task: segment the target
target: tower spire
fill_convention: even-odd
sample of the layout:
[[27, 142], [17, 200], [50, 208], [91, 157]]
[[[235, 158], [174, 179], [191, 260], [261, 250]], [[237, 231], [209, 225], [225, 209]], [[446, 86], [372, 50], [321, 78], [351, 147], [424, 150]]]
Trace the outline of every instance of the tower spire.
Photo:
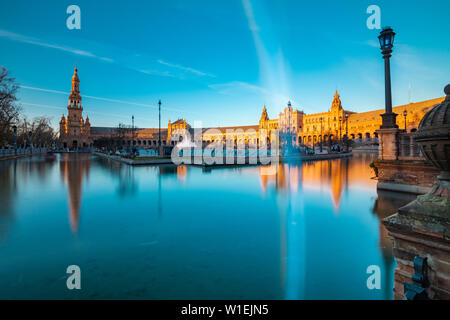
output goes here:
[[71, 82], [72, 82], [72, 86], [71, 93], [69, 97], [69, 107], [76, 108], [81, 108], [81, 97], [79, 89], [79, 85], [80, 81], [78, 75], [78, 70], [76, 65], [75, 64], [74, 73]]
[[339, 94], [338, 93], [337, 88], [336, 90], [332, 104], [332, 110], [336, 108], [339, 110], [343, 107], [342, 106]]

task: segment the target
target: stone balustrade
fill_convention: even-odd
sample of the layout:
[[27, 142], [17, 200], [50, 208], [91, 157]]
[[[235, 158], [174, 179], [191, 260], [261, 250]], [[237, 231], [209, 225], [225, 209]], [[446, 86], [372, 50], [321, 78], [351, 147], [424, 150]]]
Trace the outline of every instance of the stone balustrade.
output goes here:
[[16, 148], [18, 149], [10, 148], [0, 148], [0, 158], [5, 157], [18, 156], [25, 155], [29, 155], [43, 153], [47, 152], [47, 148], [33, 148], [27, 147], [29, 148]]

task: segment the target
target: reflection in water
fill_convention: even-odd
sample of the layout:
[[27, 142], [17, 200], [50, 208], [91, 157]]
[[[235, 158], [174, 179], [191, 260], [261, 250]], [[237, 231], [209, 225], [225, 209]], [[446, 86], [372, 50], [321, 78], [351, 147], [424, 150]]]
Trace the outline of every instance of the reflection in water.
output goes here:
[[16, 178], [17, 166], [16, 162], [10, 166], [3, 162], [0, 162], [0, 228], [0, 241], [4, 241], [6, 238], [8, 230], [11, 224], [14, 217], [14, 210], [13, 206], [14, 202], [14, 198], [17, 191]]
[[[379, 238], [380, 240], [379, 244], [382, 254], [385, 267], [390, 269], [395, 262], [392, 249], [393, 243], [388, 234], [386, 227], [380, 222], [385, 218], [397, 212], [398, 208], [399, 208], [416, 199], [416, 195], [381, 190], [377, 190], [378, 197], [375, 202], [373, 208], [373, 212], [379, 220]], [[385, 283], [383, 287], [385, 291], [390, 290], [390, 285], [393, 280], [393, 274], [389, 273]], [[386, 296], [392, 292], [385, 292]]]
[[62, 154], [59, 163], [61, 176], [67, 187], [69, 210], [69, 219], [71, 228], [73, 233], [77, 233], [79, 224], [83, 177], [87, 180], [89, 179], [90, 162], [90, 155], [86, 154]]
[[313, 161], [301, 163], [279, 164], [276, 170], [268, 170], [269, 166], [260, 166], [260, 179], [262, 190], [265, 193], [269, 185], [273, 184], [277, 191], [285, 193], [298, 191], [299, 185], [306, 189], [325, 191], [326, 189], [330, 193], [336, 213], [339, 209], [339, 205], [343, 190], [347, 188], [349, 183], [349, 178], [354, 183], [358, 183], [367, 184], [367, 180], [371, 178], [367, 173], [365, 154], [359, 154], [355, 157], [363, 161], [353, 162], [351, 168], [349, 165], [350, 159], [338, 159], [330, 161]]
[[118, 162], [104, 159], [105, 158], [95, 158], [98, 163], [96, 168], [114, 176], [118, 181], [117, 192], [120, 197], [124, 197], [131, 196], [136, 194], [138, 190], [138, 185], [136, 177], [135, 178], [134, 167], [122, 164]]
[[52, 166], [52, 162], [45, 161], [43, 157], [34, 157], [32, 158], [25, 158], [21, 160], [0, 161], [0, 242], [5, 241], [9, 230], [12, 226], [14, 220], [16, 208], [15, 209], [16, 203], [23, 196], [20, 192], [21, 186], [38, 181], [43, 184], [45, 184], [48, 178], [48, 173]]
[[[40, 244], [28, 239], [39, 238], [42, 225], [49, 231], [45, 234], [53, 247], [60, 246], [62, 254], [52, 258], [61, 265], [78, 260], [91, 267], [86, 274], [101, 287], [83, 290], [80, 297], [89, 298], [91, 294], [101, 297], [188, 298], [308, 299], [323, 298], [331, 299], [348, 298], [376, 299], [392, 297], [393, 266], [392, 246], [381, 220], [416, 196], [376, 191], [376, 181], [368, 165], [373, 159], [373, 154], [355, 154], [353, 158], [314, 162], [279, 164], [273, 172], [266, 167], [210, 168], [205, 172], [199, 167], [178, 166], [134, 167], [84, 154], [61, 154], [58, 161], [46, 162], [42, 157], [0, 163], [0, 241], [11, 257], [15, 252], [33, 265], [43, 263], [31, 254]], [[366, 266], [379, 263], [384, 275], [382, 293], [366, 291]], [[0, 251], [0, 298], [9, 294], [2, 287], [2, 279], [10, 279], [9, 288], [16, 286], [15, 277], [8, 277], [18, 266], [14, 259], [3, 259]], [[61, 226], [68, 223], [66, 207], [69, 211], [69, 221], [73, 233], [77, 233], [80, 226], [84, 234], [67, 238]], [[112, 269], [114, 273], [113, 282], [114, 291], [101, 285]], [[24, 204], [25, 199], [31, 199], [39, 210], [35, 216], [27, 214], [32, 210]], [[59, 291], [59, 284], [43, 296], [54, 297], [68, 293]], [[40, 286], [30, 285], [30, 295], [40, 296], [39, 287], [48, 287], [41, 282]], [[29, 226], [24, 229], [12, 228], [17, 221]], [[69, 245], [78, 241], [90, 244], [86, 247]], [[17, 297], [29, 297], [19, 292]], [[61, 190], [61, 180], [66, 188]], [[40, 250], [49, 251], [44, 245]]]

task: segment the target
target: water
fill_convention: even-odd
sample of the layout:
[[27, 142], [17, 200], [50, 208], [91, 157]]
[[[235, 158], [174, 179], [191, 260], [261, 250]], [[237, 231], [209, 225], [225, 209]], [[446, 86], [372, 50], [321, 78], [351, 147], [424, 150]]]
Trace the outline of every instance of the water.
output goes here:
[[[265, 167], [222, 168], [206, 171], [199, 167], [173, 166], [151, 167], [132, 167], [105, 160], [86, 154], [62, 154], [52, 162], [39, 157], [0, 162], [0, 298], [75, 299], [126, 298], [149, 299], [391, 299], [395, 261], [392, 255], [392, 244], [380, 220], [396, 211], [398, 207], [412, 200], [414, 196], [376, 191], [376, 180], [371, 179], [373, 173], [368, 166], [375, 156], [368, 154], [356, 154], [350, 159], [279, 165], [276, 175], [268, 175]], [[68, 290], [66, 268], [74, 264], [81, 267], [81, 290]], [[366, 283], [368, 276], [366, 270], [369, 265], [378, 265], [381, 270], [381, 290], [368, 290]]]

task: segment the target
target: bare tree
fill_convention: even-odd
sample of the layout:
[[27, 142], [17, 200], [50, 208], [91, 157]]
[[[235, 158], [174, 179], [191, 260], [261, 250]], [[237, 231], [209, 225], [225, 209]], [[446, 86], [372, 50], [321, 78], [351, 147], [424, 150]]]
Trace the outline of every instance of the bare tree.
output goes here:
[[35, 118], [31, 121], [29, 121], [25, 118], [20, 120], [17, 125], [17, 142], [19, 146], [27, 147], [32, 144], [36, 147], [40, 146], [43, 147], [49, 147], [53, 146], [57, 139], [57, 134], [51, 126], [50, 118], [42, 116]]
[[21, 111], [21, 107], [17, 103], [16, 93], [19, 85], [15, 82], [15, 78], [9, 77], [9, 71], [2, 66], [0, 72], [0, 145], [3, 145], [7, 142], [12, 140], [13, 133], [12, 128], [13, 125], [18, 122]]

